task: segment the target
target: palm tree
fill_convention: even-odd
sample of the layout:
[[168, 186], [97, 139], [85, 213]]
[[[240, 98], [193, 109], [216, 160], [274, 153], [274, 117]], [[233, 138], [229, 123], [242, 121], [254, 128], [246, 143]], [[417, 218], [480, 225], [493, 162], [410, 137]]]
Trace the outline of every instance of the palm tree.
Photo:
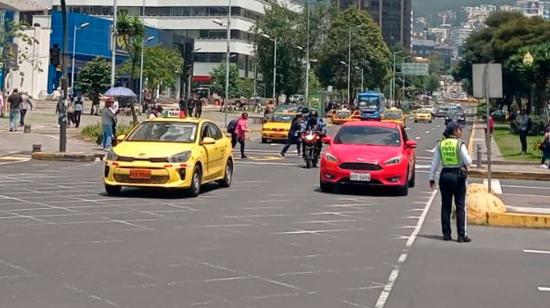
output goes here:
[[[131, 64], [131, 69], [129, 79], [129, 86], [135, 93], [134, 84], [135, 73], [140, 59], [141, 49], [144, 33], [145, 35], [145, 27], [142, 21], [136, 16], [129, 16], [126, 14], [122, 14], [118, 17], [116, 26], [117, 36], [122, 42], [124, 46], [123, 47], [128, 54], [129, 60]], [[131, 109], [134, 125], [137, 123], [137, 117], [134, 104], [131, 104]]]

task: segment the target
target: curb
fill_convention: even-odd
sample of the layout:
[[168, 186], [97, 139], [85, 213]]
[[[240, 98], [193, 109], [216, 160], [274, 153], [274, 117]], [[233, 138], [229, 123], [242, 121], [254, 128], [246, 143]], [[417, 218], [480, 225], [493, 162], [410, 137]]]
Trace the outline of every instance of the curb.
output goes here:
[[550, 215], [525, 214], [523, 213], [486, 213], [486, 218], [473, 218], [469, 217], [468, 222], [472, 224], [481, 225], [504, 227], [527, 228], [539, 228], [550, 229]]
[[[550, 172], [542, 172], [538, 173], [530, 172], [529, 173], [520, 171], [504, 171], [492, 170], [491, 172], [492, 178], [497, 179], [525, 180], [542, 181], [550, 181]], [[474, 178], [487, 178], [487, 170], [485, 169], [472, 168], [468, 171], [468, 175]]]
[[71, 153], [49, 152], [36, 152], [31, 155], [33, 160], [59, 161], [85, 162], [93, 162], [97, 159], [103, 160], [104, 154], [102, 153], [92, 153], [94, 154], [86, 153]]

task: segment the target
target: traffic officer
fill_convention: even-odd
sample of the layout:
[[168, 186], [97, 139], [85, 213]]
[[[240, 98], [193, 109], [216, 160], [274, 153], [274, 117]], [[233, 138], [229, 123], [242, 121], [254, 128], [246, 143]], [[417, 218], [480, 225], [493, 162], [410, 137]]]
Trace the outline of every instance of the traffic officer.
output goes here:
[[430, 173], [430, 185], [433, 190], [435, 187], [435, 174], [441, 162], [442, 168], [439, 180], [439, 185], [442, 198], [441, 220], [442, 226], [443, 238], [446, 242], [452, 240], [451, 233], [451, 224], [452, 202], [454, 196], [456, 208], [457, 228], [458, 237], [457, 241], [461, 243], [472, 241], [466, 234], [466, 210], [465, 205], [466, 189], [467, 167], [471, 165], [472, 160], [462, 139], [463, 129], [457, 122], [451, 122], [447, 125], [443, 134], [444, 138], [438, 142], [433, 158]]

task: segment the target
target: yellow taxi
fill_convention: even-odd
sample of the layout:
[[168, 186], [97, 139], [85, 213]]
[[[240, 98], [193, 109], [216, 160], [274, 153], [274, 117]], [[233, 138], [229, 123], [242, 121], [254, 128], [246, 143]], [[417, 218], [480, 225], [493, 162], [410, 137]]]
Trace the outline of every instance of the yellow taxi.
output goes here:
[[432, 121], [432, 114], [430, 110], [426, 109], [420, 109], [414, 112], [414, 121], [415, 123], [420, 122], [426, 122], [431, 123]]
[[263, 124], [262, 129], [262, 143], [265, 143], [275, 141], [285, 141], [287, 140], [292, 121], [295, 116], [295, 113], [275, 113], [272, 118], [267, 122]]
[[360, 121], [361, 119], [359, 110], [351, 111], [347, 109], [342, 109], [334, 112], [331, 116], [331, 123], [336, 125], [340, 125], [345, 123], [350, 122]]
[[406, 119], [404, 114], [402, 110], [397, 108], [390, 108], [385, 110], [382, 116], [381, 121], [383, 122], [387, 122], [399, 124], [403, 126], [406, 126]]
[[122, 187], [148, 187], [185, 189], [188, 194], [194, 197], [200, 194], [202, 184], [216, 181], [223, 187], [230, 187], [233, 173], [233, 161], [231, 141], [215, 123], [204, 119], [163, 117], [142, 122], [137, 126], [126, 136], [122, 135], [117, 138], [118, 144], [108, 152], [105, 159], [104, 174], [104, 182], [107, 195], [119, 195]]

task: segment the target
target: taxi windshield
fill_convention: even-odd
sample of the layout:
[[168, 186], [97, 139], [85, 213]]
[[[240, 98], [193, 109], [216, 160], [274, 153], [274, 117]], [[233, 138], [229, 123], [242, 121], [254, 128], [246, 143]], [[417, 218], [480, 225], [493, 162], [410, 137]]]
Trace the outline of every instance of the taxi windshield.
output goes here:
[[272, 120], [272, 122], [291, 122], [294, 117], [292, 114], [274, 114]]
[[170, 122], [150, 121], [149, 122], [145, 122], [138, 126], [128, 137], [127, 141], [168, 142], [176, 142], [191, 143], [195, 141], [196, 135], [197, 125], [193, 123]]
[[387, 111], [384, 113], [384, 117], [385, 119], [394, 120], [401, 120], [402, 118], [402, 112], [398, 111]]
[[339, 131], [334, 140], [335, 144], [371, 145], [390, 146], [400, 146], [401, 142], [399, 131], [394, 128], [363, 126], [344, 126]]
[[351, 115], [351, 112], [349, 111], [337, 111], [336, 114], [338, 117], [347, 117]]

